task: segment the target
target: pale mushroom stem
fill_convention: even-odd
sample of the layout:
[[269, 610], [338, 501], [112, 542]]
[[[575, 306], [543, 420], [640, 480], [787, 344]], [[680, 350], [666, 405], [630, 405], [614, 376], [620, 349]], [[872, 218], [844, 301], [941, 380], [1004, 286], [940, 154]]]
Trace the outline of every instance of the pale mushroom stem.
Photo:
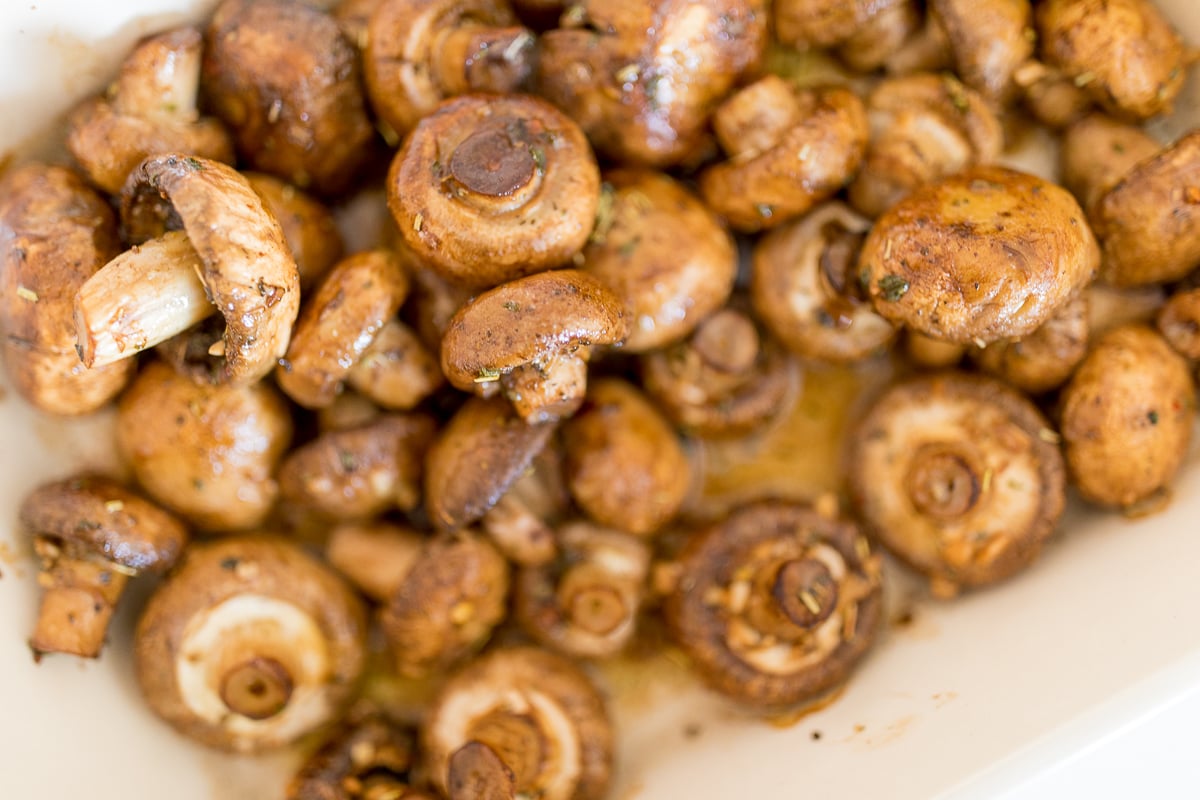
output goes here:
[[521, 26], [501, 27], [490, 27], [478, 25], [463, 25], [448, 32], [435, 50], [435, 69], [446, 94], [455, 95], [474, 91], [505, 94], [518, 90], [532, 72], [535, 38], [531, 31]]
[[506, 493], [481, 519], [481, 525], [493, 543], [508, 559], [523, 566], [536, 566], [548, 563], [556, 556], [557, 548], [553, 531], [524, 502]]
[[552, 358], [544, 365], [529, 364], [518, 367], [500, 378], [506, 395], [521, 418], [529, 424], [567, 417], [579, 410], [585, 397], [587, 377], [587, 364], [585, 359], [573, 354], [562, 354]]
[[498, 756], [500, 762], [510, 771], [516, 791], [527, 791], [536, 787], [547, 750], [543, 732], [536, 721], [527, 715], [497, 710], [477, 721], [471, 728], [471, 739], [484, 745]]
[[470, 741], [454, 752], [450, 759], [447, 787], [450, 800], [512, 800], [517, 796], [513, 773], [492, 748], [480, 741]]
[[83, 363], [91, 369], [127, 358], [179, 334], [216, 312], [199, 277], [203, 264], [184, 232], [170, 232], [122, 253], [98, 271], [81, 286], [75, 298], [76, 348]]
[[827, 619], [836, 608], [838, 597], [837, 583], [822, 561], [810, 558], [793, 558], [761, 571], [759, 580], [755, 581], [753, 591], [758, 595], [747, 606], [750, 622], [760, 629], [772, 631], [778, 634], [790, 630], [798, 633], [811, 630]]
[[264, 656], [256, 656], [236, 665], [226, 673], [222, 680], [220, 693], [222, 700], [231, 711], [253, 720], [264, 720], [276, 715], [286, 708], [293, 692], [294, 684], [291, 674], [285, 666], [275, 659]]
[[612, 633], [630, 615], [620, 588], [608, 583], [596, 582], [591, 585], [576, 588], [563, 600], [564, 610], [573, 625], [589, 633], [602, 636]]
[[48, 653], [63, 653], [94, 659], [102, 648], [112, 614], [129, 578], [108, 564], [63, 557], [55, 544], [39, 538], [35, 543], [35, 549], [43, 560], [43, 569], [37, 579], [43, 590], [37, 623], [29, 643], [36, 657]]

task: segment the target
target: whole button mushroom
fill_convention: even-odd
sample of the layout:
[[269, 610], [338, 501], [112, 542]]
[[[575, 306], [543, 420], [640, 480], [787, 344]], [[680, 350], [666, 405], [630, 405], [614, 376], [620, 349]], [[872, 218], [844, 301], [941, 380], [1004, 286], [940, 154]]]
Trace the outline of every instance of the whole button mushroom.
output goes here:
[[303, 189], [311, 189], [320, 194], [335, 194], [347, 189], [369, 152], [374, 132], [366, 113], [356, 50], [329, 15], [306, 3], [283, 0], [225, 0], [216, 10], [207, 28], [203, 72], [204, 90], [213, 109], [234, 133], [239, 154], [252, 168], [278, 176]]
[[768, 39], [767, 0], [654, 0], [650, 2], [611, 2], [607, 0], [586, 0], [569, 5], [557, 27], [541, 35], [538, 74], [539, 91], [579, 123], [600, 152], [624, 163], [663, 167], [691, 157], [704, 143], [709, 115], [733, 85], [758, 68]]
[[599, 200], [599, 171], [587, 141], [578, 126], [552, 106], [534, 97], [467, 95], [446, 102], [420, 121], [395, 157], [388, 175], [388, 205], [403, 237], [416, 256], [455, 284], [487, 287], [564, 264], [580, 251], [592, 230]]
[[74, 173], [64, 168], [33, 163], [11, 170], [0, 184], [0, 328], [2, 360], [14, 388], [26, 401], [45, 412], [67, 415], [88, 414], [109, 402], [126, 384], [135, 370], [132, 361], [88, 370], [76, 352], [73, 304], [75, 291], [120, 250], [114, 217], [107, 203]]
[[995, 106], [1004, 106], [1015, 97], [1019, 89], [1014, 78], [1015, 73], [1032, 56], [1036, 37], [1033, 33], [1030, 0], [930, 0], [928, 10], [945, 34], [957, 73], [965, 84], [981, 94]]
[[569, 660], [532, 647], [514, 647], [491, 651], [453, 675], [437, 695], [419, 732], [427, 775], [437, 789], [452, 800], [533, 796], [546, 800], [599, 800], [604, 797], [611, 781], [613, 762], [613, 731], [603, 697], [585, 674]]
[[519, 23], [505, 0], [382, 0], [371, 14], [363, 59], [367, 90], [375, 112], [399, 135], [404, 135], [446, 98], [472, 92], [507, 94], [517, 91], [531, 76], [536, 51], [534, 34]]
[[502, 285], [471, 299], [454, 315], [441, 343], [441, 365], [448, 381], [457, 388], [488, 398], [503, 392], [526, 422], [538, 422], [568, 416], [578, 409], [586, 392], [586, 375], [590, 346], [617, 345], [627, 337], [627, 316], [618, 299], [594, 277], [572, 269], [537, 274]]
[[145, 571], [162, 573], [174, 564], [187, 542], [187, 531], [173, 516], [108, 478], [83, 476], [41, 485], [23, 499], [19, 512], [21, 524], [34, 536], [34, 551], [42, 560], [38, 582], [43, 591], [38, 621], [29, 644], [36, 656], [56, 652], [91, 658], [98, 657], [114, 610], [129, 578]]
[[1061, 394], [1061, 426], [1065, 455], [1072, 483], [1086, 499], [1099, 505], [1131, 508], [1167, 490], [1187, 455], [1195, 419], [1196, 393], [1187, 362], [1152, 329], [1139, 325], [1126, 325], [1105, 333], [1094, 345]]
[[1067, 380], [1086, 354], [1089, 334], [1089, 305], [1086, 293], [1082, 293], [1068, 303], [1032, 333], [1023, 338], [993, 342], [985, 348], [972, 348], [971, 355], [980, 368], [1003, 379], [1014, 387], [1031, 394], [1041, 394], [1059, 387]]
[[775, 229], [760, 239], [753, 252], [750, 296], [755, 312], [772, 333], [792, 351], [812, 359], [839, 362], [853, 362], [884, 351], [897, 334], [892, 324], [877, 314], [867, 301], [857, 274], [858, 253], [870, 224], [841, 203], [831, 202], [815, 209], [800, 220]]
[[849, 477], [851, 495], [867, 532], [928, 578], [934, 594], [948, 598], [963, 588], [993, 583], [1010, 577], [1030, 565], [1056, 527], [1065, 503], [1065, 472], [1057, 434], [1027, 398], [997, 380], [954, 372], [916, 377], [892, 386], [871, 407], [852, 438]]
[[154, 36], [140, 43], [125, 60], [118, 77], [105, 96], [87, 101], [73, 112], [68, 120], [67, 147], [92, 182], [111, 195], [119, 192], [129, 174], [144, 158], [166, 152], [181, 152], [229, 164], [234, 163], [234, 144], [219, 119], [199, 116], [197, 104], [203, 41], [199, 30], [185, 26]]
[[243, 176], [262, 200], [265, 208], [279, 223], [290, 252], [297, 265], [301, 291], [305, 292], [314, 287], [342, 256], [344, 245], [333, 214], [319, 201], [288, 183], [270, 175], [250, 172]]
[[143, 695], [153, 711], [181, 733], [214, 748], [250, 754], [281, 747], [335, 720], [352, 698], [364, 664], [366, 617], [361, 601], [339, 577], [297, 545], [278, 537], [233, 537], [191, 546], [178, 567], [151, 597], [137, 625], [135, 637], [135, 673]]
[[199, 528], [212, 531], [244, 530], [258, 526], [273, 506], [279, 491], [273, 476], [292, 439], [293, 426], [286, 400], [268, 383], [239, 387], [198, 382], [179, 374], [164, 362], [154, 361], [144, 366], [119, 403], [116, 426], [117, 447], [141, 486], [153, 498]]
[[630, 315], [630, 333], [622, 348], [628, 352], [640, 353], [684, 338], [703, 319], [725, 303], [733, 287], [738, 265], [735, 243], [717, 218], [702, 202], [669, 176], [647, 171], [621, 169], [605, 174], [605, 188], [612, 191], [610, 199], [601, 210], [598, 224], [578, 264], [580, 269], [598, 278], [622, 299]]
[[79, 356], [91, 368], [122, 360], [187, 330], [218, 311], [225, 322], [223, 337], [211, 348], [214, 375], [234, 385], [248, 385], [267, 375], [286, 351], [299, 307], [299, 275], [279, 225], [243, 176], [224, 164], [178, 154], [167, 154], [146, 159], [130, 174], [122, 193], [122, 217], [126, 236], [135, 246], [112, 260], [80, 287], [74, 303]]
[[766, 503], [740, 508], [724, 520], [692, 536], [679, 558], [679, 586], [668, 595], [664, 609], [670, 634], [710, 686], [748, 708], [766, 712], [784, 709], [816, 698], [843, 683], [873, 643], [882, 613], [881, 564], [852, 523], [828, 518], [800, 505]]
[[919, 188], [880, 217], [867, 236], [859, 256], [859, 273], [879, 315], [931, 337], [957, 343], [985, 345], [998, 339], [1026, 336], [1047, 320], [1090, 281], [1099, 264], [1100, 250], [1077, 202], [1067, 191], [1035, 176], [1000, 167], [979, 166]]
[[838, 54], [854, 69], [861, 72], [870, 72], [882, 66], [920, 26], [920, 16], [913, 0], [851, 0], [774, 0], [773, 19], [776, 37], [783, 44], [796, 50], [837, 48]]
[[572, 495], [583, 510], [600, 524], [642, 536], [656, 533], [677, 514], [691, 486], [692, 477], [690, 463], [674, 430], [654, 405], [633, 385], [618, 379], [604, 379], [591, 385], [583, 408], [562, 426], [566, 481]]
[[849, 90], [834, 88], [796, 92], [781, 78], [770, 74], [733, 95], [716, 110], [712, 120], [717, 137], [730, 160], [708, 167], [699, 177], [700, 192], [710, 207], [725, 217], [739, 231], [752, 232], [778, 225], [804, 213], [833, 194], [852, 179], [863, 158], [868, 138], [868, 124], [862, 101]]

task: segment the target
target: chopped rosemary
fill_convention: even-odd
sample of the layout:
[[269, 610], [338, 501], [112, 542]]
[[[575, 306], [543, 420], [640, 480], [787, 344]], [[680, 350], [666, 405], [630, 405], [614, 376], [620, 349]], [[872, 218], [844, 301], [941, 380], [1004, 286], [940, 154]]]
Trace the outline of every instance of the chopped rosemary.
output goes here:
[[889, 302], [894, 302], [898, 301], [908, 292], [910, 285], [908, 281], [897, 275], [886, 275], [877, 282], [883, 299]]

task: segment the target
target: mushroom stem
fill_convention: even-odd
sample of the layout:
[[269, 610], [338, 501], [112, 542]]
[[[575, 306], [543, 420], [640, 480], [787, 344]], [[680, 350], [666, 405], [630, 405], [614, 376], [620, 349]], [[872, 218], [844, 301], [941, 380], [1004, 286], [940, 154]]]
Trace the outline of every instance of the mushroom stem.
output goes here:
[[217, 311], [199, 277], [204, 266], [185, 233], [173, 231], [134, 247], [114, 258], [81, 286], [75, 298], [76, 348], [83, 363], [91, 369], [127, 358], [181, 333]]
[[463, 25], [446, 32], [435, 51], [434, 69], [440, 84], [447, 95], [456, 95], [474, 91], [507, 94], [518, 90], [528, 79], [532, 71], [536, 40], [532, 32], [522, 26], [494, 27], [479, 25]]
[[543, 769], [543, 761], [546, 755], [546, 742], [537, 721], [528, 715], [504, 711], [496, 711], [475, 722], [471, 730], [471, 739], [484, 745], [493, 752], [512, 775], [514, 787], [518, 792], [534, 788]]
[[506, 211], [521, 207], [536, 193], [541, 183], [540, 177], [544, 171], [545, 153], [535, 141], [524, 121], [511, 118], [481, 128], [465, 138], [452, 152], [447, 165], [453, 187], [459, 188], [458, 199], [467, 200], [479, 210]]
[[740, 374], [752, 369], [758, 358], [760, 350], [760, 339], [752, 321], [741, 312], [727, 308], [717, 312], [700, 324], [692, 339], [692, 347], [706, 366], [725, 374]]
[[838, 603], [837, 582], [826, 565], [816, 558], [792, 558], [766, 567], [758, 572], [746, 606], [747, 620], [758, 630], [786, 640], [805, 634], [820, 625], [834, 612]]
[[756, 82], [745, 89], [732, 95], [713, 115], [713, 126], [721, 147], [733, 160], [748, 159], [768, 150], [782, 140], [787, 132], [797, 125], [801, 117], [801, 108], [789, 84], [781, 78], [773, 76]]
[[582, 405], [587, 378], [587, 360], [579, 355], [587, 349], [571, 354], [558, 354], [548, 359], [545, 364], [530, 364], [522, 365], [501, 376], [500, 380], [506, 396], [513, 405], [519, 416], [529, 424], [567, 417], [575, 413]]
[[59, 547], [43, 537], [35, 539], [35, 550], [44, 563], [38, 581], [44, 590], [36, 626], [29, 643], [36, 656], [47, 653], [65, 653], [88, 658], [95, 658], [100, 652], [114, 608], [129, 578], [109, 564], [62, 556]]
[[555, 557], [557, 550], [554, 533], [524, 502], [510, 494], [504, 494], [481, 519], [481, 525], [497, 548], [510, 560], [523, 566], [538, 566], [548, 563]]
[[512, 800], [516, 795], [513, 773], [492, 748], [480, 741], [470, 741], [457, 750], [450, 758], [447, 789], [450, 800]]
[[285, 666], [273, 658], [262, 656], [255, 656], [236, 665], [225, 674], [221, 682], [220, 695], [222, 700], [231, 711], [253, 720], [264, 720], [276, 715], [286, 708], [293, 692], [294, 684], [291, 674]]
[[630, 617], [624, 594], [615, 576], [596, 565], [583, 564], [569, 570], [563, 578], [559, 588], [559, 598], [565, 614], [573, 625], [594, 635], [603, 636], [611, 633]]
[[920, 449], [914, 457], [907, 474], [907, 487], [909, 496], [915, 508], [922, 513], [941, 520], [951, 520], [962, 516], [974, 507], [981, 493], [981, 485], [976, 471], [963, 455], [941, 445], [926, 445]]

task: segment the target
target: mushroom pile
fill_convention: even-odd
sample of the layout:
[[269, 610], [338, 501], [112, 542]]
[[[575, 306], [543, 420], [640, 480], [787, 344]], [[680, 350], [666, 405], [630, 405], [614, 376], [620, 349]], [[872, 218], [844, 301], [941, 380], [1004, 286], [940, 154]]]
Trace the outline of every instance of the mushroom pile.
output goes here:
[[[850, 678], [879, 635], [888, 573], [911, 568], [939, 599], [1009, 580], [1031, 567], [1060, 527], [1069, 488], [1094, 505], [1143, 514], [1165, 503], [1191, 443], [1200, 357], [1200, 131], [1163, 145], [1142, 124], [1172, 109], [1192, 53], [1150, 0], [854, 0], [604, 0], [345, 0], [329, 12], [299, 0], [223, 0], [206, 26], [170, 29], [138, 43], [110, 88], [67, 117], [68, 165], [24, 163], [0, 182], [0, 330], [8, 378], [24, 400], [51, 415], [88, 414], [113, 402], [125, 478], [79, 474], [44, 484], [25, 497], [19, 517], [41, 562], [42, 606], [29, 643], [35, 653], [97, 658], [126, 583], [144, 572], [160, 576], [139, 614], [133, 648], [137, 679], [150, 710], [183, 734], [211, 747], [250, 754], [325, 737], [287, 789], [290, 800], [397, 798], [592, 800], [606, 796], [614, 771], [614, 734], [598, 662], [654, 643], [680, 654], [710, 688], [759, 715], [820, 703]], [[815, 487], [795, 498], [751, 485], [732, 506], [710, 501], [714, 448], [800, 459], [785, 430], [804, 387], [831, 368], [890, 376], [877, 392], [844, 398], [854, 412], [834, 493]], [[1038, 127], [1061, 134], [1058, 173], [1045, 177], [1005, 166], [1015, 131]], [[429, 688], [415, 712], [392, 705], [379, 683]], [[1115, 325], [1099, 300], [1134, 296], [1155, 298]]]

